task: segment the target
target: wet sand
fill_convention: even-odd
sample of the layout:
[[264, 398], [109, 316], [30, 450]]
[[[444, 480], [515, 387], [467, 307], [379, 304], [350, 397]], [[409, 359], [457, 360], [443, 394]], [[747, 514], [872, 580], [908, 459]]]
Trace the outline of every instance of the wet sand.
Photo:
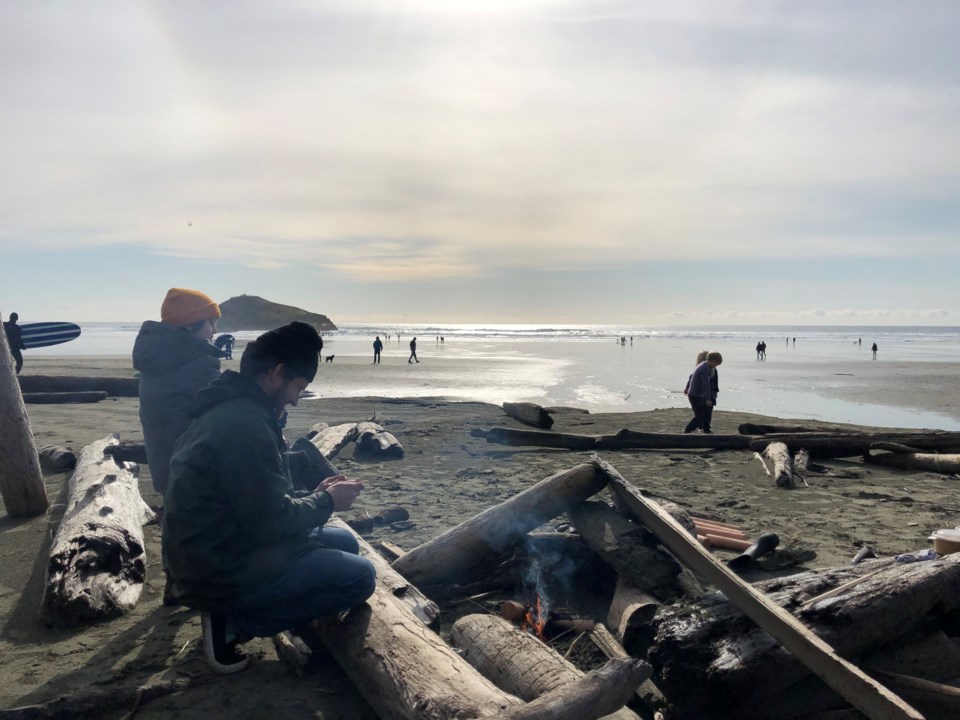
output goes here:
[[[49, 542], [62, 513], [69, 473], [44, 477], [52, 508], [46, 516], [17, 521], [0, 513], [0, 658], [0, 708], [41, 702], [65, 694], [143, 684], [165, 678], [194, 677], [199, 682], [189, 690], [140, 705], [137, 719], [264, 718], [371, 719], [371, 710], [333, 662], [320, 659], [304, 678], [297, 678], [278, 661], [269, 640], [257, 640], [246, 646], [256, 662], [235, 677], [215, 678], [208, 673], [199, 645], [199, 615], [183, 608], [165, 608], [160, 601], [163, 585], [159, 561], [159, 532], [155, 524], [145, 527], [148, 574], [142, 600], [132, 613], [107, 623], [71, 631], [46, 628], [37, 619]], [[789, 491], [774, 488], [751, 452], [704, 451], [622, 451], [603, 454], [627, 479], [648, 492], [737, 525], [753, 536], [772, 531], [781, 535], [783, 548], [809, 548], [817, 553], [806, 569], [847, 563], [863, 543], [883, 556], [927, 547], [932, 529], [960, 525], [957, 478], [868, 467], [856, 460], [828, 462], [834, 476], [809, 475], [810, 487]], [[470, 436], [471, 428], [521, 427], [493, 403], [454, 402], [430, 396], [425, 384], [420, 398], [349, 397], [308, 400], [291, 410], [286, 436], [298, 438], [317, 422], [338, 423], [374, 418], [397, 437], [407, 452], [403, 460], [369, 463], [354, 459], [348, 450], [334, 461], [343, 472], [366, 482], [355, 511], [403, 505], [416, 525], [405, 531], [377, 528], [369, 540], [385, 539], [407, 550], [546, 477], [588, 459], [588, 453], [498, 446]], [[66, 445], [78, 451], [85, 445], [115, 431], [125, 440], [141, 439], [136, 398], [112, 398], [94, 405], [29, 405], [28, 410], [38, 445]], [[556, 410], [554, 431], [602, 434], [625, 428], [653, 432], [677, 432], [691, 414], [677, 402], [677, 407], [630, 413], [584, 413], [571, 410]], [[931, 411], [959, 408], [955, 367], [925, 365], [923, 374], [911, 369], [886, 375], [882, 382], [887, 399], [902, 397]], [[37, 359], [24, 373], [133, 375], [125, 358], [87, 358], [81, 362], [62, 358]], [[715, 432], [735, 432], [740, 422], [775, 422], [774, 417], [725, 411], [722, 405], [715, 416]], [[876, 387], [847, 384], [842, 390], [851, 401], [869, 402]], [[148, 468], [140, 476], [141, 493], [151, 506], [162, 502], [152, 491]], [[370, 370], [359, 362], [336, 367], [341, 379]], [[131, 708], [100, 716], [125, 718]], [[470, 373], [466, 359], [456, 372]], [[760, 570], [751, 579], [770, 577]], [[917, 392], [920, 380], [930, 388]]]

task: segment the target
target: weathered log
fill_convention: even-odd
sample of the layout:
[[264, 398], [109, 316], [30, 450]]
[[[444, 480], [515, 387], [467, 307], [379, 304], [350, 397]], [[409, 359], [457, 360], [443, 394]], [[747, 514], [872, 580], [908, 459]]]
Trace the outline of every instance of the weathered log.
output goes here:
[[890, 452], [875, 454], [869, 452], [864, 455], [864, 461], [868, 464], [879, 465], [885, 467], [914, 470], [921, 470], [944, 474], [955, 474], [960, 473], [960, 454], [942, 453]]
[[550, 429], [555, 422], [548, 412], [541, 406], [533, 403], [525, 402], [512, 403], [505, 401], [502, 405], [505, 414], [521, 422], [543, 429]]
[[44, 513], [49, 506], [36, 447], [19, 386], [14, 364], [5, 333], [0, 333], [0, 429], [0, 491], [7, 514], [15, 518], [35, 516]]
[[761, 453], [767, 445], [774, 442], [781, 442], [787, 445], [791, 453], [807, 450], [811, 457], [824, 458], [835, 458], [861, 456], [865, 454], [878, 443], [896, 443], [908, 446], [918, 451], [960, 453], [960, 432], [948, 432], [932, 431], [907, 433], [892, 431], [878, 431], [869, 433], [818, 433], [796, 434], [770, 434], [756, 437], [742, 436], [749, 439], [749, 449]]
[[623, 429], [612, 435], [585, 435], [548, 432], [498, 427], [487, 430], [473, 428], [470, 436], [486, 438], [487, 442], [515, 446], [534, 446], [578, 450], [668, 449], [748, 449], [751, 438], [742, 435], [643, 433]]
[[110, 445], [105, 448], [104, 453], [113, 457], [118, 463], [131, 462], [147, 465], [148, 462], [144, 443], [140, 442], [124, 441], [114, 445]]
[[76, 454], [68, 448], [57, 446], [48, 445], [40, 448], [38, 452], [40, 464], [43, 469], [48, 472], [62, 472], [74, 469], [76, 465], [77, 459]]
[[[451, 640], [454, 646], [460, 649], [464, 659], [502, 690], [529, 702], [562, 688], [583, 677], [583, 673], [534, 636], [521, 630], [503, 618], [493, 615], [474, 614], [462, 617], [456, 621], [451, 629]], [[637, 715], [625, 707], [605, 717], [618, 720], [637, 720]]]
[[62, 392], [31, 392], [23, 394], [25, 404], [88, 404], [100, 402], [108, 397], [108, 393], [103, 390], [90, 390], [88, 391]]
[[[745, 614], [772, 635], [810, 671], [817, 675], [858, 709], [875, 720], [922, 720], [922, 715], [901, 699], [839, 656], [831, 647], [790, 614], [741, 579], [713, 557], [664, 511], [651, 501], [643, 497], [608, 464], [598, 461], [609, 479], [611, 490], [630, 506], [638, 518], [682, 561], [708, 579]], [[710, 697], [713, 710], [722, 699], [709, 692], [709, 686], [701, 679], [700, 684], [683, 684], [677, 695], [677, 703], [697, 704], [694, 695], [700, 698]], [[740, 647], [734, 646], [731, 652], [722, 659], [721, 663], [737, 663]], [[750, 694], [743, 688], [737, 699], [738, 706]], [[702, 668], [704, 657], [702, 649], [695, 664]], [[654, 653], [662, 650], [659, 632]], [[660, 672], [661, 680], [671, 678], [671, 673]], [[697, 687], [702, 691], [695, 694], [689, 692], [689, 687]], [[674, 699], [674, 694], [661, 684], [668, 696]], [[698, 714], [705, 714], [705, 709], [701, 708]], [[841, 599], [836, 597], [831, 605]]]
[[786, 433], [790, 434], [813, 433], [840, 432], [849, 434], [860, 431], [853, 431], [839, 427], [835, 428], [794, 425], [775, 425], [765, 424], [743, 423], [738, 426], [738, 432], [743, 435], [753, 435], [782, 434]]
[[116, 436], [109, 436], [85, 447], [69, 484], [67, 506], [52, 543], [47, 569], [47, 581], [42, 603], [43, 617], [49, 625], [68, 626], [115, 617], [131, 609], [141, 596], [145, 572], [145, 558], [142, 525], [154, 515], [140, 495], [135, 475], [104, 454], [104, 447], [117, 442]]
[[[603, 624], [597, 623], [589, 636], [594, 645], [609, 659], [622, 659], [630, 656], [625, 649]], [[667, 700], [651, 678], [647, 678], [640, 685], [636, 691], [636, 696], [643, 705], [652, 710], [664, 709], [669, 704]]]
[[21, 388], [24, 393], [49, 393], [99, 391], [106, 391], [110, 397], [139, 397], [139, 379], [135, 377], [63, 376], [29, 375], [21, 375], [19, 379]]
[[787, 445], [779, 442], [767, 444], [762, 456], [768, 469], [768, 473], [773, 479], [776, 486], [786, 488], [795, 488], [796, 484], [793, 475], [793, 462]]
[[313, 426], [307, 436], [311, 443], [328, 459], [335, 457], [345, 446], [357, 438], [357, 423], [346, 423], [330, 427], [322, 422]]
[[638, 656], [646, 650], [652, 637], [651, 623], [659, 605], [657, 600], [621, 577], [618, 581], [609, 609], [607, 623], [614, 631], [626, 650], [633, 656]]
[[605, 665], [562, 689], [533, 701], [524, 706], [507, 711], [489, 720], [598, 720], [623, 706], [630, 698], [629, 688], [635, 687], [647, 672], [646, 663], [631, 658], [610, 661]]
[[508, 709], [523, 704], [520, 700], [500, 690], [475, 670], [437, 635], [412, 616], [409, 608], [378, 580], [374, 593], [365, 604], [351, 610], [339, 618], [317, 620], [312, 624], [327, 649], [382, 720], [448, 720], [499, 715]]
[[402, 459], [404, 455], [404, 449], [395, 436], [383, 429], [380, 425], [370, 422], [361, 422], [356, 425], [356, 440], [355, 456], [362, 458], [381, 459]]
[[306, 666], [312, 655], [312, 650], [300, 637], [288, 630], [272, 636], [272, 640], [279, 660], [288, 665], [298, 677], [302, 677]]
[[603, 488], [606, 483], [595, 464], [587, 463], [554, 475], [498, 505], [490, 508], [398, 558], [392, 565], [396, 570], [422, 588], [459, 581], [475, 576], [479, 568], [495, 559], [516, 543], [524, 534], [577, 505]]
[[671, 599], [680, 590], [676, 580], [681, 568], [673, 557], [657, 546], [656, 538], [644, 527], [630, 521], [604, 502], [585, 502], [570, 509], [569, 513], [572, 523], [584, 542], [621, 576], [642, 591], [653, 595], [663, 601]]

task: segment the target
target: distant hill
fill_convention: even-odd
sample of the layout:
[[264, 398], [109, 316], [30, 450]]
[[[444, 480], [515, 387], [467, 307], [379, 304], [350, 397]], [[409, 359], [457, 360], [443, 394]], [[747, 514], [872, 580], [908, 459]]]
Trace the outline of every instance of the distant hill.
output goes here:
[[249, 330], [269, 330], [296, 320], [311, 324], [319, 331], [324, 332], [338, 330], [337, 326], [324, 315], [310, 312], [296, 307], [278, 304], [256, 296], [241, 295], [219, 303], [222, 315], [218, 323], [218, 330], [226, 331]]

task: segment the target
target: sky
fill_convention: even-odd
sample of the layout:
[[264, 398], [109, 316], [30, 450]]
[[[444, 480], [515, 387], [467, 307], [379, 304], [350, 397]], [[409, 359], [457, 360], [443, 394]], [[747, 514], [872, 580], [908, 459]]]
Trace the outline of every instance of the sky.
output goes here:
[[585, 0], [359, 0], [15, 2], [0, 2], [0, 314], [18, 311], [22, 322], [155, 320], [168, 287], [198, 288], [220, 301], [243, 293], [325, 314], [335, 322], [507, 322], [527, 323], [960, 325], [960, 43], [960, 5], [951, 0], [907, 3]]

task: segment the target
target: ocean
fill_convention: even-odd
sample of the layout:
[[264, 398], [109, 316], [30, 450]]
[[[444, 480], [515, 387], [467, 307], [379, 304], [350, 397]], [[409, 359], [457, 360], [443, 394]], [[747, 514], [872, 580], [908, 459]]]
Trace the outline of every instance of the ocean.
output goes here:
[[[858, 382], [895, 368], [960, 362], [960, 327], [739, 326], [658, 328], [608, 325], [354, 324], [324, 335], [324, 354], [337, 355], [334, 364], [323, 364], [311, 389], [321, 396], [446, 397], [497, 403], [525, 400], [541, 404], [581, 407], [596, 412], [625, 412], [687, 406], [682, 390], [699, 350], [717, 350], [724, 355], [717, 412], [730, 410], [776, 416], [894, 427], [924, 427], [960, 431], [960, 420], [918, 408], [890, 406], [883, 395], [853, 400]], [[28, 351], [36, 355], [130, 355], [139, 323], [81, 323], [82, 337], [63, 345]], [[382, 366], [370, 371], [345, 372], [341, 367], [368, 365], [372, 357], [371, 343], [377, 334], [385, 341]], [[406, 362], [410, 338], [417, 336], [420, 364], [411, 369]], [[260, 331], [236, 332], [239, 350]], [[761, 339], [767, 343], [767, 359], [759, 362], [754, 348]], [[876, 360], [869, 350], [874, 341], [879, 347]]]

